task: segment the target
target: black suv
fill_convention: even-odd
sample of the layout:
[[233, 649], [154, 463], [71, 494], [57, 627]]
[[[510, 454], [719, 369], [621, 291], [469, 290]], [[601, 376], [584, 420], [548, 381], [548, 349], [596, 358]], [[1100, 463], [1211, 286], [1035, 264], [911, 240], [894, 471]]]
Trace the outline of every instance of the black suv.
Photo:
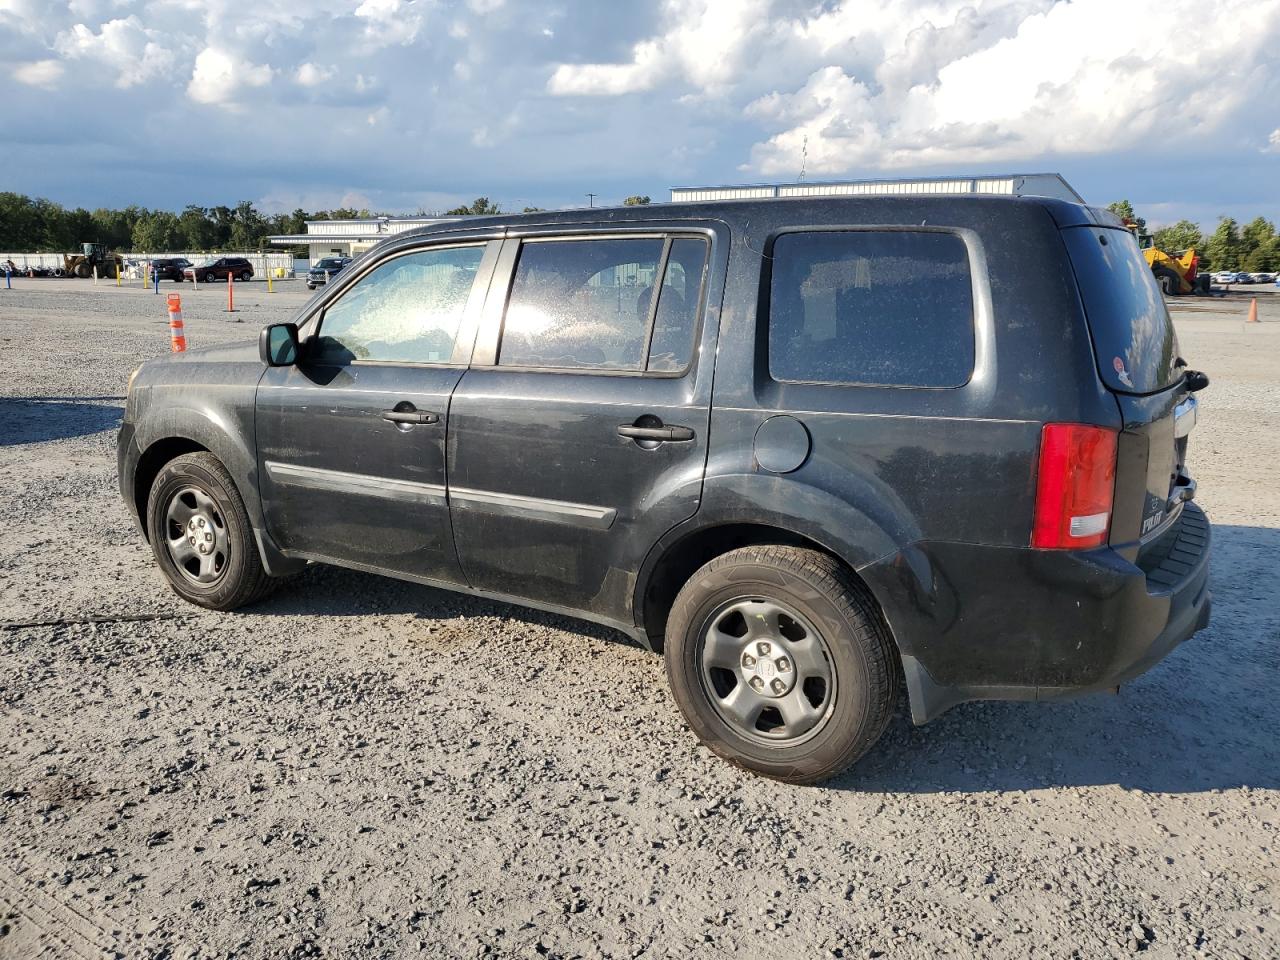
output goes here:
[[340, 256], [324, 258], [309, 268], [307, 279], [307, 288], [314, 291], [318, 286], [327, 284], [332, 278], [352, 262], [353, 258]]
[[193, 350], [144, 363], [132, 381], [118, 447], [121, 488], [173, 589], [191, 602], [224, 611], [250, 603], [307, 562], [325, 562], [562, 612], [611, 625], [664, 654], [673, 694], [690, 726], [716, 753], [753, 770], [796, 783], [820, 780], [850, 764], [877, 740], [892, 715], [902, 678], [917, 724], [970, 699], [1048, 700], [1117, 686], [1147, 669], [1208, 622], [1209, 526], [1184, 463], [1204, 376], [1185, 367], [1160, 291], [1130, 232], [1108, 212], [1044, 198], [942, 197], [751, 200], [531, 214], [438, 225], [388, 240], [351, 265], [291, 322], [264, 328], [257, 344]]
[[186, 268], [183, 274], [201, 282], [226, 281], [229, 275], [240, 281], [249, 281], [254, 275], [254, 270], [249, 260], [245, 258], [223, 257], [199, 265]]
[[178, 282], [183, 282], [186, 269], [191, 266], [190, 261], [184, 258], [159, 258], [151, 261], [151, 269], [154, 275], [163, 280], [172, 280]]

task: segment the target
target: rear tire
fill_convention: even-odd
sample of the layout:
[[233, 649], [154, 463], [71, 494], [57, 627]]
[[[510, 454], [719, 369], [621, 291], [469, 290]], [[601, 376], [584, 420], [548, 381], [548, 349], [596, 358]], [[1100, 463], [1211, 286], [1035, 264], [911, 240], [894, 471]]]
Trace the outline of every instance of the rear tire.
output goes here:
[[242, 271], [238, 278], [242, 282], [247, 282], [252, 279], [252, 273], [249, 271]]
[[815, 783], [836, 775], [866, 753], [882, 734], [893, 713], [899, 686], [896, 650], [875, 601], [861, 582], [836, 560], [814, 550], [767, 544], [743, 548], [721, 555], [698, 570], [679, 592], [668, 619], [664, 657], [674, 698], [694, 733], [717, 755], [747, 769], [789, 783]]
[[215, 610], [232, 610], [263, 598], [277, 583], [263, 568], [246, 509], [231, 477], [223, 465], [209, 453], [199, 452], [176, 457], [160, 470], [149, 493], [146, 516], [151, 545], [159, 566], [175, 592], [189, 602]]

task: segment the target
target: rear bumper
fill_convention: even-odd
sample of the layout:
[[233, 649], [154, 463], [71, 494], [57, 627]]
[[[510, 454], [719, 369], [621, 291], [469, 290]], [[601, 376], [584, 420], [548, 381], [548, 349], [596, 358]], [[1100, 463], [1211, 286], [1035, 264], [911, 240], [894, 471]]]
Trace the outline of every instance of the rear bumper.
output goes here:
[[1047, 551], [962, 544], [921, 544], [862, 571], [880, 601], [901, 648], [914, 721], [921, 724], [960, 702], [979, 699], [1056, 700], [1113, 688], [1143, 673], [1208, 623], [1211, 601], [1209, 587], [1210, 523], [1194, 502], [1186, 504], [1179, 520], [1133, 564], [1108, 547], [1084, 552]]

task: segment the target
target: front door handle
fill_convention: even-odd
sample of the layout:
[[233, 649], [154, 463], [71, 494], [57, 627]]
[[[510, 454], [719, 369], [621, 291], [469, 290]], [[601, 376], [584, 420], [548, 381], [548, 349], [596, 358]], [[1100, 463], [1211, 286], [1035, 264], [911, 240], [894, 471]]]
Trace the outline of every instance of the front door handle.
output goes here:
[[666, 425], [642, 426], [631, 424], [623, 424], [618, 427], [618, 435], [632, 439], [665, 442], [669, 441], [678, 442], [692, 441], [695, 437], [694, 429], [684, 426], [670, 426]]
[[439, 422], [439, 415], [435, 413], [412, 410], [394, 410], [384, 410], [381, 415], [383, 419], [400, 424], [433, 424]]

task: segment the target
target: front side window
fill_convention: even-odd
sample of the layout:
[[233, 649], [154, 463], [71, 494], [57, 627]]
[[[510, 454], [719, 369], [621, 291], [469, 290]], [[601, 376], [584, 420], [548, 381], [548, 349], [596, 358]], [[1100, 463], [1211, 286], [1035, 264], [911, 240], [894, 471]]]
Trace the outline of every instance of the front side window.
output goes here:
[[312, 356], [321, 362], [342, 363], [358, 360], [416, 363], [445, 363], [451, 360], [456, 338], [484, 249], [483, 245], [426, 250], [394, 257], [375, 267], [344, 292], [339, 300], [325, 309]]
[[887, 386], [954, 387], [967, 383], [974, 370], [975, 356], [972, 283], [966, 245], [958, 235], [939, 232], [885, 231], [786, 233], [774, 242], [769, 307], [769, 370], [774, 380]]
[[674, 372], [688, 366], [700, 295], [707, 245], [702, 239], [610, 238], [605, 239], [528, 241], [522, 246], [506, 311], [498, 361], [500, 365], [544, 368]]

